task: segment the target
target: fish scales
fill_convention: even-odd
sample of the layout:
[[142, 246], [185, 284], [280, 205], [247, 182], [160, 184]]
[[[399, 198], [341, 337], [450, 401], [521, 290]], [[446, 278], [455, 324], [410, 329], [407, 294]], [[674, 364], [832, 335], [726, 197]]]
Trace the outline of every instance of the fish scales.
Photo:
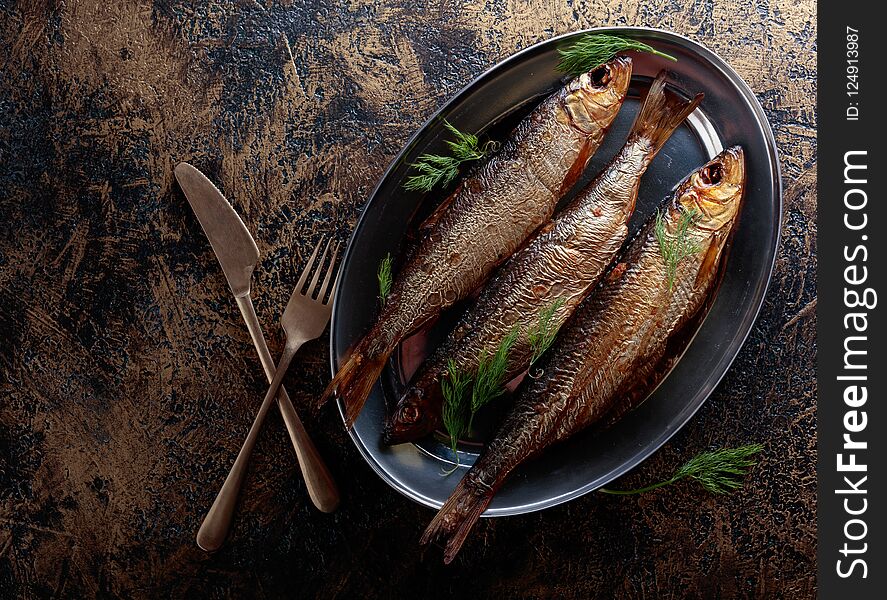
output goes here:
[[528, 367], [534, 353], [530, 332], [539, 326], [540, 313], [548, 308], [554, 309], [547, 326], [555, 332], [592, 289], [628, 235], [628, 223], [634, 210], [642, 175], [668, 137], [701, 100], [701, 96], [688, 101], [666, 91], [664, 72], [654, 81], [624, 146], [605, 169], [498, 271], [484, 289], [476, 302], [447, 339], [419, 369], [386, 424], [383, 439], [387, 444], [413, 441], [433, 431], [441, 425], [443, 400], [440, 383], [451, 367], [473, 376], [478, 370], [481, 357], [492, 353], [512, 331], [517, 330], [517, 337], [509, 352], [505, 381], [512, 379]]
[[[446, 538], [445, 561], [450, 563], [481, 513], [515, 467], [552, 444], [565, 439], [598, 420], [621, 401], [638, 394], [637, 384], [656, 385], [665, 372], [658, 366], [667, 359], [666, 352], [673, 337], [684, 333], [684, 328], [697, 320], [715, 289], [726, 246], [737, 220], [745, 185], [744, 155], [739, 147], [727, 149], [679, 184], [659, 223], [653, 220], [647, 223], [593, 296], [577, 310], [542, 363], [542, 376], [525, 380], [516, 393], [516, 402], [497, 433], [424, 533], [423, 544], [440, 537]], [[688, 223], [683, 235], [688, 252], [681, 257], [672, 281], [663, 245], [681, 236], [681, 223]]]
[[559, 199], [573, 184], [602, 141], [623, 102], [631, 77], [631, 60], [622, 56], [578, 77], [544, 101], [515, 128], [498, 153], [464, 180], [422, 228], [424, 235], [394, 279], [391, 290], [373, 327], [354, 347], [320, 400], [321, 404], [335, 393], [344, 401], [348, 425], [352, 424], [393, 349], [408, 335], [437, 317], [446, 308], [469, 295], [542, 224], [550, 217]]

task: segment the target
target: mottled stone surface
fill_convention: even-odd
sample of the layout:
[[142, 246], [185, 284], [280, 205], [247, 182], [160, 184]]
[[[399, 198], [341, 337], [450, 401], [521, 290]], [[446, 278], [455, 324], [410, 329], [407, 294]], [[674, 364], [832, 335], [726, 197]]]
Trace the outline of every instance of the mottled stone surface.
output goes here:
[[[186, 596], [414, 597], [643, 598], [810, 598], [815, 590], [815, 8], [813, 0], [657, 0], [524, 2], [286, 1], [3, 0], [0, 4], [0, 563], [0, 597], [109, 596], [161, 598]], [[258, 313], [278, 352], [282, 341], [275, 324], [296, 270], [319, 237], [333, 232], [345, 241], [368, 193], [386, 165], [420, 123], [466, 82], [508, 54], [556, 34], [598, 25], [645, 25], [667, 28], [699, 40], [727, 59], [748, 82], [767, 111], [779, 143], [785, 187], [784, 236], [775, 275], [760, 318], [731, 372], [701, 411], [667, 446], [617, 485], [636, 486], [655, 480], [703, 448], [762, 441], [767, 450], [743, 492], [716, 499], [686, 484], [634, 498], [592, 495], [536, 515], [483, 521], [454, 565], [443, 567], [437, 548], [420, 553], [416, 541], [433, 514], [394, 493], [361, 461], [332, 411], [302, 413], [343, 488], [343, 507], [332, 516], [318, 514], [307, 499], [282, 422], [272, 415], [257, 449], [235, 530], [225, 550], [209, 557], [193, 545], [194, 533], [239, 446], [265, 385], [250, 343], [206, 239], [173, 181], [172, 168], [179, 159], [191, 161], [218, 182], [254, 233], [264, 258], [255, 282]], [[306, 345], [286, 380], [295, 405], [305, 407], [329, 379], [326, 337]]]

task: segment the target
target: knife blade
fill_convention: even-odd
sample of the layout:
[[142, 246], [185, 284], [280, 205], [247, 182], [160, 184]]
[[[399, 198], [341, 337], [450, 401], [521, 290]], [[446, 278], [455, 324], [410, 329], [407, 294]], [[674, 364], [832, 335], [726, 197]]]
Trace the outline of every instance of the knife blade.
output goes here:
[[237, 213], [216, 187], [205, 175], [188, 163], [181, 162], [176, 166], [174, 172], [177, 180], [211, 244], [235, 297], [240, 297], [249, 294], [252, 273], [259, 260], [259, 251], [251, 235]]

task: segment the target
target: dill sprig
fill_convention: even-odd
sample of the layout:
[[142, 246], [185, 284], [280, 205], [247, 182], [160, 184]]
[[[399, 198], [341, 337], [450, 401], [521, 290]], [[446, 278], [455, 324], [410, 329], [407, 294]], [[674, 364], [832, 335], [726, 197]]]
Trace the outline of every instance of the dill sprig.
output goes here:
[[[493, 353], [482, 351], [479, 357], [478, 368], [474, 378], [459, 369], [453, 359], [448, 359], [446, 374], [441, 380], [441, 388], [444, 401], [442, 409], [442, 419], [450, 439], [450, 447], [456, 455], [456, 464], [452, 469], [443, 471], [442, 475], [450, 475], [459, 465], [459, 458], [456, 452], [458, 440], [470, 431], [475, 414], [479, 409], [505, 392], [504, 386], [509, 354], [517, 339], [520, 331], [518, 327], [514, 327], [508, 333]], [[470, 400], [468, 397], [467, 389], [473, 383]]]
[[480, 408], [504, 393], [505, 378], [508, 362], [508, 356], [517, 339], [520, 332], [519, 327], [514, 327], [503, 338], [495, 352], [491, 353], [484, 351], [480, 355], [471, 398], [471, 413], [472, 417]]
[[392, 259], [390, 253], [380, 262], [377, 274], [379, 285], [379, 296], [382, 303], [384, 304], [391, 290], [393, 277], [392, 276]]
[[528, 333], [528, 341], [531, 347], [532, 351], [530, 362], [531, 366], [545, 353], [555, 340], [558, 329], [554, 320], [554, 315], [566, 302], [566, 298], [559, 298], [540, 312], [537, 324], [532, 327]]
[[405, 190], [428, 192], [440, 183], [445, 187], [451, 183], [458, 174], [460, 165], [464, 162], [474, 161], [482, 159], [498, 148], [498, 142], [488, 141], [481, 145], [477, 135], [462, 132], [445, 120], [443, 125], [454, 135], [455, 139], [445, 141], [451, 152], [450, 156], [427, 154], [419, 155], [418, 162], [411, 165], [418, 173], [407, 178], [404, 184]]
[[682, 208], [674, 234], [669, 234], [662, 211], [657, 212], [655, 222], [654, 230], [660, 248], [660, 252], [665, 263], [669, 290], [671, 290], [675, 281], [679, 264], [686, 258], [699, 252], [699, 246], [689, 235], [690, 227], [698, 215], [694, 209], [687, 210]]
[[675, 483], [681, 479], [688, 478], [695, 480], [707, 491], [714, 494], [724, 494], [732, 492], [742, 487], [742, 479], [750, 468], [758, 463], [752, 456], [761, 452], [764, 446], [756, 443], [733, 448], [725, 448], [713, 451], [702, 452], [684, 463], [671, 478], [645, 487], [631, 490], [612, 490], [604, 488], [599, 489], [600, 492], [616, 495], [628, 495], [642, 493]]
[[576, 75], [589, 71], [615, 57], [617, 53], [631, 50], [653, 54], [674, 61], [678, 60], [672, 56], [657, 50], [647, 44], [627, 38], [610, 34], [590, 33], [582, 36], [577, 41], [567, 48], [559, 49], [560, 59], [558, 66], [559, 71]]
[[[447, 365], [447, 371], [445, 377], [441, 381], [441, 385], [444, 401], [442, 409], [442, 419], [445, 427], [450, 437], [450, 448], [456, 453], [458, 441], [467, 431], [470, 417], [466, 394], [467, 389], [471, 382], [471, 378], [465, 373], [459, 369], [453, 360], [449, 359]], [[457, 467], [458, 465], [458, 453], [457, 456]]]

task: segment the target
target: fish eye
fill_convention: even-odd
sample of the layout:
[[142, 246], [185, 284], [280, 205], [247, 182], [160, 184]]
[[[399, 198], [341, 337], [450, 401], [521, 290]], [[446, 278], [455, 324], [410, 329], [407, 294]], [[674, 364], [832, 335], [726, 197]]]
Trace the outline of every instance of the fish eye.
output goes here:
[[409, 404], [401, 409], [400, 414], [401, 420], [407, 423], [415, 423], [419, 418], [420, 412], [416, 406], [412, 404]]
[[609, 83], [611, 78], [610, 68], [606, 65], [603, 65], [593, 70], [590, 76], [592, 84], [597, 87], [602, 87]]
[[700, 173], [700, 178], [704, 184], [710, 186], [717, 185], [722, 181], [723, 175], [722, 165], [719, 163], [714, 163], [714, 164], [704, 167]]

